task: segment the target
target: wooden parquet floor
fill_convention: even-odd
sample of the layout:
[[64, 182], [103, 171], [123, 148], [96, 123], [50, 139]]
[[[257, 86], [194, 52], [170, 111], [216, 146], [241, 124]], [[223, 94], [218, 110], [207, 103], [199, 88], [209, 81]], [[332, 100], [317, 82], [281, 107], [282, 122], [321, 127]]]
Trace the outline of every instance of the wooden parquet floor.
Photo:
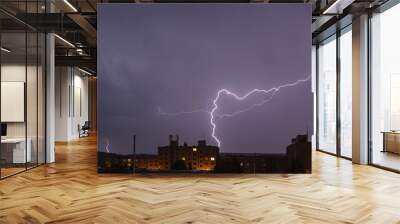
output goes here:
[[0, 181], [0, 223], [121, 223], [211, 223], [215, 224], [238, 223], [400, 223], [400, 175], [368, 166], [353, 165], [348, 161], [317, 152], [313, 153], [313, 174], [303, 175], [238, 175], [198, 176], [137, 176], [122, 174], [96, 174], [96, 138], [90, 137], [79, 141], [57, 145], [57, 163], [40, 167], [7, 179]]

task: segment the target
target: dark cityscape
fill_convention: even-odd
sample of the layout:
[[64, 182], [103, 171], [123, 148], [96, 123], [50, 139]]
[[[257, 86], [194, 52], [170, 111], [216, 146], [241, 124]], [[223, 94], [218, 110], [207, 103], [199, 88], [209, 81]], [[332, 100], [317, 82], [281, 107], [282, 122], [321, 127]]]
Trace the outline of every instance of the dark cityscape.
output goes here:
[[103, 173], [112, 172], [131, 172], [146, 173], [175, 172], [198, 173], [311, 173], [311, 142], [308, 141], [308, 135], [297, 135], [286, 148], [286, 153], [278, 154], [250, 153], [220, 153], [218, 146], [207, 145], [206, 140], [199, 140], [196, 145], [189, 145], [185, 142], [180, 144], [178, 135], [169, 135], [169, 145], [163, 146], [158, 146], [158, 154], [136, 154], [122, 155], [113, 153], [101, 152], [98, 153], [98, 170]]

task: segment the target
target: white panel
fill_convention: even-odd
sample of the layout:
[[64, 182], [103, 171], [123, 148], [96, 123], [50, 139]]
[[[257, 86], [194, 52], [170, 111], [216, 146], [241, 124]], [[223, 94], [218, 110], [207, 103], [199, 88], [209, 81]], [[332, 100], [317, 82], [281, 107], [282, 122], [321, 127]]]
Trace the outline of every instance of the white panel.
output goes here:
[[400, 130], [400, 99], [400, 74], [391, 74], [390, 91], [390, 129], [393, 130]]
[[25, 93], [24, 88], [24, 82], [1, 82], [1, 122], [24, 122], [24, 97]]

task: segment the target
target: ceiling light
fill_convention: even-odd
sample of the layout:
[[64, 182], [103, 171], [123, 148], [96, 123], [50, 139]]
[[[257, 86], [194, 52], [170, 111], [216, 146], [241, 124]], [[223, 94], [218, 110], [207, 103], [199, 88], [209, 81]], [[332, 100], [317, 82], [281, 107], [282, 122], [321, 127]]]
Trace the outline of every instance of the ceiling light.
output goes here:
[[4, 47], [1, 47], [1, 51], [8, 53], [9, 53], [11, 52], [12, 51]]
[[77, 48], [76, 51], [78, 55], [84, 55], [83, 49], [79, 48]]
[[74, 12], [78, 12], [78, 10], [67, 0], [63, 0], [65, 4], [67, 4]]
[[322, 14], [326, 14], [330, 13], [331, 10], [337, 6], [337, 5], [340, 1], [341, 0], [337, 0], [326, 9], [324, 11]]
[[56, 34], [53, 35], [62, 41], [66, 44], [73, 48], [75, 48], [75, 44], [74, 46], [73, 44], [62, 37]]
[[343, 9], [344, 9], [354, 2], [356, 0], [337, 0], [331, 4], [327, 9], [326, 8], [322, 14], [339, 14], [343, 13]]
[[85, 70], [78, 67], [78, 70], [84, 73], [85, 74], [89, 75], [90, 76], [94, 75], [93, 74]]

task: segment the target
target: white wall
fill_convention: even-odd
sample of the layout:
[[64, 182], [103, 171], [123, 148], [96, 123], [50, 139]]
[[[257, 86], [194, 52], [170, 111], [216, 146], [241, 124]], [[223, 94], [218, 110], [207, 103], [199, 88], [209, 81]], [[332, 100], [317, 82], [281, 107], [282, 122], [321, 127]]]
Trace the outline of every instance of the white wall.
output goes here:
[[[44, 163], [45, 137], [45, 132], [44, 127], [45, 123], [44, 116], [44, 75], [41, 67], [32, 66], [28, 65], [27, 67], [23, 64], [13, 63], [15, 64], [3, 64], [1, 67], [1, 82], [22, 82], [26, 83], [26, 105], [22, 109], [24, 114], [26, 111], [27, 120], [22, 122], [7, 122], [7, 138], [24, 138], [26, 135], [31, 145], [30, 145], [32, 153], [32, 161], [36, 163], [36, 158], [39, 158], [39, 163]], [[1, 108], [1, 110], [6, 110], [11, 108]], [[40, 155], [37, 157], [37, 152]], [[1, 97], [7, 97], [6, 95]]]
[[82, 126], [85, 122], [86, 121], [88, 121], [88, 77], [86, 76], [82, 76], [82, 73], [79, 72], [77, 76], [75, 72], [74, 79], [74, 89], [73, 95], [74, 103], [73, 101], [74, 108], [72, 108], [72, 117], [71, 124], [72, 128], [71, 133], [74, 139], [75, 138], [79, 137], [79, 134], [77, 126], [80, 125]]
[[55, 141], [67, 141], [79, 138], [78, 125], [83, 125], [85, 121], [88, 121], [88, 77], [86, 76], [76, 68], [68, 67], [57, 67], [56, 70], [55, 95]]
[[[1, 81], [18, 81], [25, 82], [26, 69], [25, 64], [23, 65], [14, 64], [11, 64], [7, 65], [2, 65], [1, 68]], [[10, 122], [12, 123], [7, 123], [7, 137], [16, 137], [21, 138], [25, 137], [25, 122]], [[32, 69], [32, 67], [28, 67], [28, 71]], [[5, 110], [7, 108], [1, 108], [1, 110]], [[27, 73], [30, 74], [30, 72]]]
[[[25, 77], [27, 73], [30, 87], [32, 84], [36, 86], [36, 80], [33, 81], [31, 75], [36, 77], [36, 67], [32, 66], [25, 67], [25, 64], [21, 65], [17, 64], [6, 64], [1, 66], [1, 82], [10, 82], [14, 81], [21, 82], [26, 82]], [[7, 137], [25, 137], [25, 122], [7, 122]], [[36, 110], [36, 88], [27, 88], [27, 106], [30, 107], [28, 112]], [[28, 113], [28, 122], [34, 121], [36, 124], [36, 113]], [[28, 129], [30, 128], [31, 127], [36, 130], [36, 126], [32, 124], [28, 124]], [[29, 103], [35, 101], [34, 105]], [[0, 109], [4, 110], [7, 108], [2, 108]], [[30, 132], [28, 131], [28, 138]], [[35, 99], [29, 99], [34, 97]]]
[[56, 67], [55, 72], [55, 141], [67, 141], [68, 139], [69, 127], [68, 122], [69, 112], [67, 108], [69, 107], [69, 99], [68, 90], [70, 82], [69, 68], [65, 67]]

